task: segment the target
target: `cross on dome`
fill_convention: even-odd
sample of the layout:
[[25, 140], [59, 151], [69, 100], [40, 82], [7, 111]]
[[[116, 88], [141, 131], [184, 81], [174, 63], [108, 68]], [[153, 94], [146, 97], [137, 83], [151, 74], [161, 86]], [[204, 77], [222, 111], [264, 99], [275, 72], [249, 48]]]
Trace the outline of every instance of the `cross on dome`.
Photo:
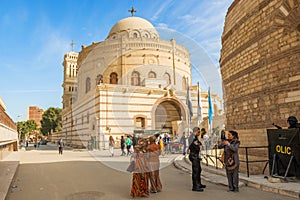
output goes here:
[[137, 10], [136, 11], [132, 5], [132, 9], [127, 11], [129, 12], [133, 15], [131, 16], [134, 16], [134, 13], [138, 11]]
[[72, 52], [76, 43], [74, 41], [73, 43], [73, 39], [72, 42], [70, 44], [72, 48]]

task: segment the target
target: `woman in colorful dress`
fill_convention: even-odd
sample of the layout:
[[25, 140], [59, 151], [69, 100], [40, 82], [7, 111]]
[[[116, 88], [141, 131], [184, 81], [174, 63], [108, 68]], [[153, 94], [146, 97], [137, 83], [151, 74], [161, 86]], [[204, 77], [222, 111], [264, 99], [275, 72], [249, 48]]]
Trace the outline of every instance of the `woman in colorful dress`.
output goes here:
[[148, 155], [148, 151], [147, 153], [148, 145], [148, 141], [144, 139], [140, 139], [134, 149], [134, 154], [133, 152], [132, 157], [135, 161], [135, 164], [134, 168], [132, 181], [131, 194], [129, 194], [133, 197], [147, 197], [149, 194], [149, 190], [148, 173], [149, 169], [148, 168], [148, 161], [147, 163]]
[[148, 146], [149, 158], [149, 177], [151, 185], [150, 192], [152, 193], [156, 193], [161, 191], [162, 190], [162, 186], [159, 175], [159, 167], [160, 165], [159, 156], [161, 152], [160, 146], [154, 142], [156, 141], [156, 136], [151, 136], [149, 139], [150, 143]]

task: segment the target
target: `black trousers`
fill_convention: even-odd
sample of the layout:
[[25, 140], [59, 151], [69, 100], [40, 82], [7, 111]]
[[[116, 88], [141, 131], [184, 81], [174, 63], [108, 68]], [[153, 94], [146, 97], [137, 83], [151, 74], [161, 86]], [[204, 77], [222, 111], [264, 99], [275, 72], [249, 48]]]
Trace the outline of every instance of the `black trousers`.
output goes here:
[[200, 188], [201, 184], [201, 173], [202, 169], [200, 164], [200, 160], [198, 157], [197, 159], [193, 159], [191, 160], [192, 164], [192, 176], [193, 188], [195, 189]]
[[63, 147], [59, 147], [59, 154], [63, 154]]
[[229, 190], [233, 190], [238, 191], [239, 189], [239, 167], [238, 167], [232, 171], [230, 171], [226, 170], [226, 173], [228, 181]]

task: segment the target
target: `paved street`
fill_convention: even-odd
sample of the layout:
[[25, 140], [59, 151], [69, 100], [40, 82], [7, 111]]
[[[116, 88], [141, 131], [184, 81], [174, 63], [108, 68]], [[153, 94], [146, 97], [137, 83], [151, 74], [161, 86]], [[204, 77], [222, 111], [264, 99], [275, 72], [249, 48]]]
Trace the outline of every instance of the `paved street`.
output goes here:
[[[123, 170], [127, 167], [130, 158], [118, 156], [119, 150], [116, 150], [116, 157], [110, 157], [108, 151], [93, 151], [65, 150], [63, 155], [59, 155], [55, 145], [49, 144], [45, 146], [43, 144], [40, 150], [20, 151], [17, 159], [20, 159], [20, 164], [6, 199], [9, 200], [36, 200], [40, 199], [59, 200], [94, 200], [103, 199], [107, 200], [114, 199], [130, 199], [131, 175]], [[175, 168], [172, 164], [172, 159], [177, 156], [173, 154], [161, 158], [162, 166], [161, 173], [161, 177], [163, 184], [163, 190], [161, 193], [150, 195], [149, 199], [197, 199], [201, 198], [206, 199], [220, 199], [224, 200], [245, 199], [253, 200], [262, 199], [283, 200], [294, 199], [288, 197], [266, 192], [259, 191], [248, 187], [242, 187], [239, 193], [227, 193], [227, 187], [205, 182], [207, 188], [204, 193], [191, 192], [191, 179], [190, 175]]]

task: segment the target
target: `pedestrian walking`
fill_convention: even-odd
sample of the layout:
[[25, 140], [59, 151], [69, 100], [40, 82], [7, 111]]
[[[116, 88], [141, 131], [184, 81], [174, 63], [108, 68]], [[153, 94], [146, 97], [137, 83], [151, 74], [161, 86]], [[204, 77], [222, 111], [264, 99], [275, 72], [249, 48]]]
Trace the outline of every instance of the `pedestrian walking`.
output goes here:
[[208, 135], [206, 130], [204, 129], [206, 128], [202, 128], [200, 131], [200, 139], [199, 139], [203, 146], [204, 151], [205, 149], [205, 153], [206, 155], [208, 154], [208, 150], [210, 146], [209, 136]]
[[198, 137], [200, 134], [200, 128], [198, 127], [194, 127], [193, 132], [194, 138], [192, 142], [189, 146], [188, 152], [189, 154], [189, 159], [192, 163], [192, 182], [193, 184], [192, 191], [204, 192], [203, 188], [206, 188], [206, 185], [203, 185], [201, 182], [201, 171], [202, 171], [201, 167], [199, 154], [202, 147], [202, 145], [198, 138]]
[[161, 136], [159, 136], [159, 140], [157, 141], [159, 141], [159, 145], [161, 150], [161, 155], [164, 156], [165, 154], [164, 148], [164, 144]]
[[62, 138], [58, 141], [59, 150], [59, 154], [63, 155], [61, 154], [63, 154], [64, 142]]
[[37, 149], [39, 149], [40, 148], [41, 140], [38, 140], [37, 145]]
[[109, 139], [109, 151], [112, 157], [114, 156], [114, 148], [115, 142], [112, 136], [110, 136]]
[[155, 143], [156, 139], [156, 137], [155, 136], [151, 136], [149, 139], [150, 144], [148, 145], [149, 159], [149, 163], [148, 161], [149, 167], [149, 177], [151, 185], [150, 190], [151, 193], [156, 193], [161, 191], [162, 190], [162, 186], [159, 175], [159, 171], [160, 163], [159, 158], [161, 150], [159, 145]]
[[170, 141], [171, 141], [169, 136], [167, 135], [169, 134], [165, 134], [163, 139], [164, 149], [165, 147], [164, 152], [167, 154], [171, 153], [170, 152], [170, 145], [169, 147]]
[[136, 134], [133, 134], [132, 139], [131, 137], [132, 140], [132, 144], [134, 150], [135, 145], [136, 146], [138, 142], [138, 136], [137, 138]]
[[125, 148], [125, 141], [124, 136], [121, 136], [121, 142], [120, 140], [121, 148], [121, 152], [122, 150], [121, 156], [125, 156], [126, 154], [124, 150]]
[[193, 141], [195, 137], [195, 135], [191, 132], [189, 133], [188, 142], [189, 147], [190, 145]]
[[239, 172], [238, 174], [239, 166], [239, 158], [238, 151], [240, 144], [240, 143], [237, 131], [230, 130], [227, 135], [228, 139], [223, 141], [219, 143], [218, 148], [224, 148], [224, 154], [225, 152], [224, 158], [226, 173], [228, 181], [229, 191], [235, 192], [239, 192]]
[[29, 144], [28, 140], [26, 140], [25, 145], [25, 149], [28, 150]]
[[130, 155], [131, 155], [131, 149], [130, 151], [131, 148], [132, 140], [131, 140], [129, 135], [127, 135], [127, 139], [125, 143], [126, 144], [127, 152], [127, 156]]
[[130, 195], [133, 197], [147, 197], [149, 194], [149, 189], [148, 170], [148, 165], [147, 161], [148, 153], [147, 151], [148, 147], [148, 141], [144, 139], [140, 139], [134, 149], [134, 153], [133, 153], [132, 157], [135, 162], [132, 179], [132, 184], [131, 191]]
[[187, 141], [186, 142], [187, 138], [184, 131], [180, 140], [180, 142], [183, 146], [183, 155], [186, 155]]

